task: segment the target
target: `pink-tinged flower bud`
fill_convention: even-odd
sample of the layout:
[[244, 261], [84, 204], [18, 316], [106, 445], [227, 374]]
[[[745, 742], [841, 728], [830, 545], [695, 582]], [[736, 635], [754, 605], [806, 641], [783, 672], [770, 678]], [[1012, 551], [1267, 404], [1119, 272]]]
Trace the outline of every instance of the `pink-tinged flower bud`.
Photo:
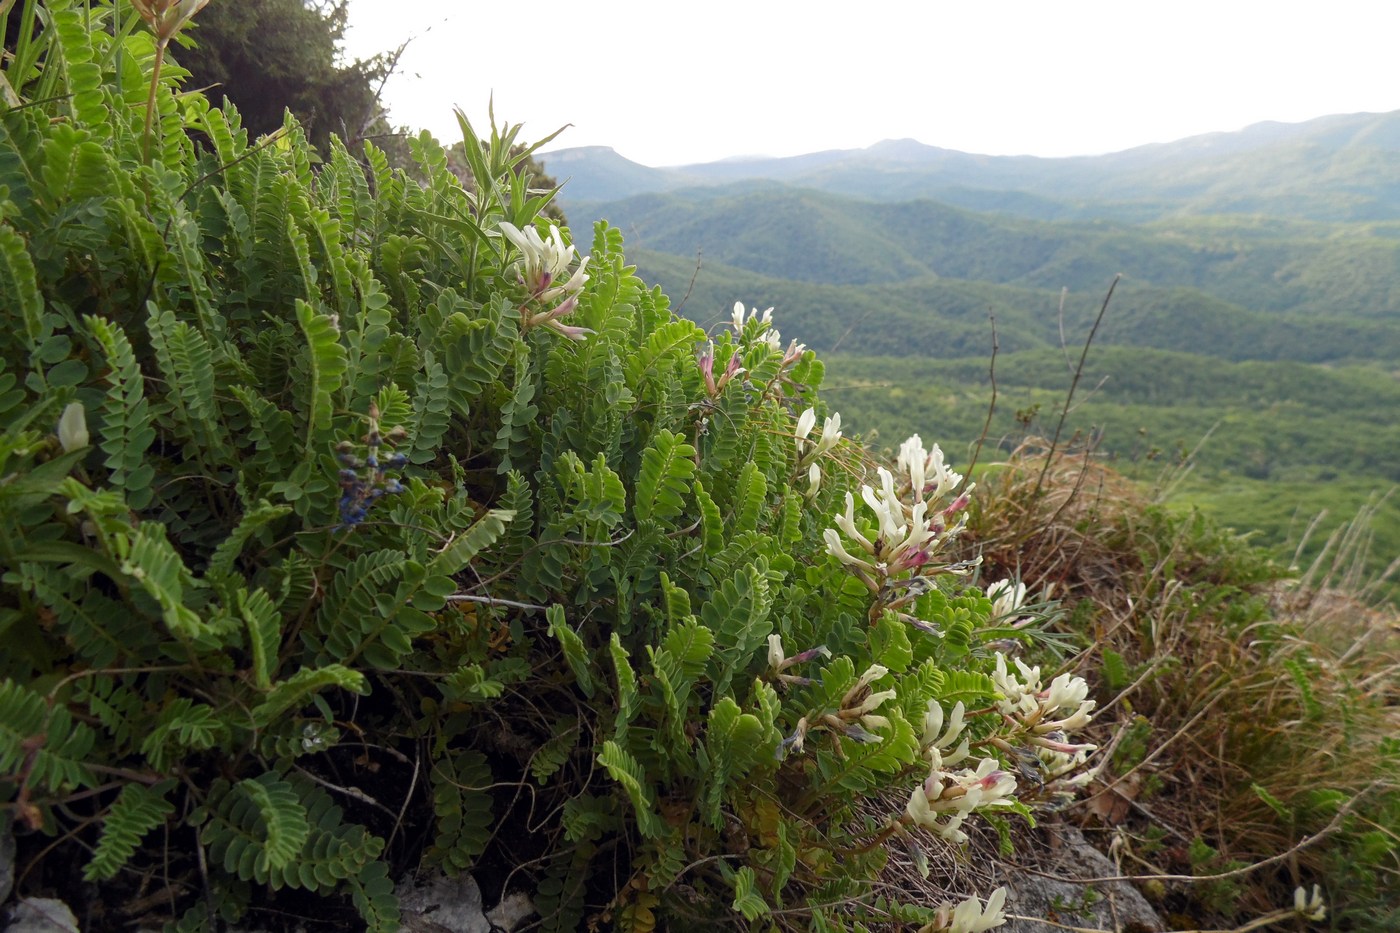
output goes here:
[[713, 343], [709, 343], [700, 351], [697, 360], [700, 371], [704, 379], [708, 395], [713, 398], [718, 395], [719, 389], [715, 382], [713, 373], [714, 353]]
[[726, 369], [720, 385], [722, 385], [726, 383], [741, 371], [740, 363], [741, 361], [737, 351], [730, 356]]

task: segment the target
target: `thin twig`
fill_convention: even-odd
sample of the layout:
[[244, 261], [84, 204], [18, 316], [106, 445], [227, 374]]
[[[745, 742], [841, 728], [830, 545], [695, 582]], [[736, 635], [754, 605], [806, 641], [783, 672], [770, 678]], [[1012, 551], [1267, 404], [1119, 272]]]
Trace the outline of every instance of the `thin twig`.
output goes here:
[[1038, 498], [1053, 460], [1079, 381], [1082, 377], [1088, 353], [1117, 286], [1122, 277], [1121, 273], [1116, 275], [1109, 287], [1098, 314], [1085, 342], [1067, 394], [1061, 414], [1041, 471], [1031, 496], [1032, 501]]
[[345, 787], [334, 784], [299, 766], [295, 766], [297, 771], [314, 782], [326, 788], [340, 793], [380, 810], [392, 818], [397, 816], [394, 811], [380, 803], [368, 794], [356, 787]]
[[546, 611], [548, 607], [540, 605], [498, 598], [465, 594], [454, 594], [446, 597], [447, 602], [468, 602], [486, 605], [494, 605], [533, 611]]
[[703, 248], [697, 248], [696, 260], [693, 272], [686, 291], [675, 310], [678, 315], [691, 295], [703, 263]]
[[1050, 879], [1073, 884], [1100, 884], [1114, 882], [1176, 881], [1185, 882], [1197, 882], [1225, 880], [1241, 876], [1290, 858], [1298, 852], [1314, 844], [1337, 830], [1345, 817], [1362, 797], [1382, 782], [1375, 781], [1359, 792], [1342, 806], [1327, 825], [1315, 833], [1304, 838], [1285, 851], [1238, 869], [1209, 875], [1160, 874], [1104, 876], [1085, 878], [1073, 878], [1040, 871], [1026, 866], [1016, 866], [1021, 870]]
[[989, 432], [996, 406], [998, 390], [995, 375], [995, 364], [999, 348], [999, 342], [995, 314], [989, 314], [992, 340], [991, 356], [989, 362], [989, 379], [991, 386], [991, 396], [983, 429], [977, 440], [971, 459], [964, 475], [963, 486], [970, 481], [984, 443]]

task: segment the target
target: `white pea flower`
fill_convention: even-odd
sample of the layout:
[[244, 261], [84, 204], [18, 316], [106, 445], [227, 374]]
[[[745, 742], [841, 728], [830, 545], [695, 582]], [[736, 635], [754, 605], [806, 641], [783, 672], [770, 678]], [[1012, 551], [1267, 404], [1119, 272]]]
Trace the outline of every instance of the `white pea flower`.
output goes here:
[[915, 434], [908, 438], [901, 446], [896, 463], [897, 469], [909, 476], [910, 487], [916, 498], [922, 498], [925, 464], [928, 455], [924, 449], [919, 435]]
[[1028, 667], [1019, 659], [1013, 659], [1021, 677], [1009, 673], [1006, 663], [1006, 656], [998, 651], [996, 658], [996, 670], [991, 676], [1002, 698], [995, 704], [1004, 715], [1012, 715], [1018, 712], [1024, 715], [1030, 715], [1039, 708], [1036, 695], [1040, 690], [1040, 667]]
[[75, 401], [66, 406], [60, 418], [57, 428], [57, 434], [64, 453], [71, 452], [89, 445], [90, 437], [86, 424], [84, 407], [82, 403]]
[[841, 425], [841, 417], [839, 411], [824, 419], [822, 432], [812, 456], [818, 456], [836, 446], [842, 438]]
[[[838, 527], [850, 538], [857, 542], [866, 553], [873, 554], [875, 550], [873, 543], [863, 535], [857, 527], [854, 520], [854, 500], [851, 492], [845, 493], [846, 509], [845, 513], [836, 515], [834, 520]], [[827, 532], [835, 532], [832, 528]]]
[[815, 462], [811, 464], [808, 473], [808, 477], [809, 487], [805, 494], [805, 498], [809, 501], [815, 498], [819, 491], [821, 482], [822, 475], [819, 465]]
[[828, 528], [823, 532], [823, 539], [828, 553], [847, 566], [856, 568], [873, 573], [876, 569], [874, 564], [850, 554], [845, 548], [836, 530]]
[[559, 228], [551, 224], [548, 238], [542, 238], [535, 226], [529, 226], [524, 231], [503, 220], [499, 225], [500, 232], [521, 251], [522, 256], [516, 263], [520, 279], [537, 299], [547, 302], [559, 297], [579, 292], [590, 277], [584, 272], [589, 257], [584, 257], [572, 275], [568, 275], [575, 253], [574, 246], [564, 244]]
[[893, 478], [889, 471], [881, 467], [878, 471], [882, 487], [879, 495], [870, 486], [862, 486], [861, 495], [866, 504], [875, 514], [879, 522], [880, 536], [883, 540], [891, 544], [907, 535], [907, 527], [903, 524], [904, 512], [903, 506], [893, 488]]
[[984, 758], [975, 769], [949, 773], [942, 770], [942, 762], [935, 756], [929, 777], [914, 789], [906, 808], [906, 815], [910, 821], [956, 843], [967, 842], [967, 835], [960, 830], [961, 823], [974, 811], [1014, 805], [1015, 777], [1001, 769], [995, 758]]
[[1018, 582], [1014, 583], [1010, 580], [1001, 580], [987, 588], [986, 595], [992, 602], [992, 620], [1000, 620], [1008, 626], [1016, 621], [1015, 616], [1025, 603], [1026, 587], [1024, 583]]
[[989, 897], [984, 907], [975, 895], [963, 901], [954, 908], [947, 922], [946, 933], [984, 933], [1004, 924], [1006, 917], [1003, 909], [1008, 889], [1003, 886], [996, 889]]
[[815, 426], [817, 417], [815, 408], [809, 408], [799, 416], [796, 424], [795, 435], [795, 443], [799, 458], [803, 457], [808, 444], [808, 437]]
[[799, 461], [811, 460], [822, 455], [837, 445], [841, 439], [841, 416], [838, 412], [824, 419], [821, 435], [816, 442], [809, 441], [810, 435], [816, 424], [816, 409], [808, 409], [798, 417], [795, 434], [795, 443]]
[[736, 332], [742, 331], [746, 322], [758, 321], [759, 323], [772, 326], [772, 315], [774, 308], [770, 307], [760, 314], [757, 308], [752, 309], [745, 317], [745, 308], [742, 302], [735, 301], [732, 311], [732, 323]]
[[923, 723], [924, 727], [922, 742], [922, 746], [944, 749], [956, 741], [965, 728], [965, 704], [961, 701], [957, 701], [944, 731], [944, 712], [940, 702], [930, 699]]
[[556, 306], [540, 311], [530, 312], [522, 308], [524, 329], [545, 326], [570, 339], [581, 340], [593, 332], [586, 328], [566, 325], [559, 320], [576, 310], [579, 296], [590, 277], [585, 273], [588, 257], [583, 258], [576, 269], [570, 274], [575, 252], [573, 246], [564, 243], [558, 227], [551, 224], [548, 238], [542, 238], [534, 225], [522, 230], [503, 220], [498, 229], [523, 254], [515, 264], [520, 281], [530, 291], [531, 301], [547, 304], [562, 298]]

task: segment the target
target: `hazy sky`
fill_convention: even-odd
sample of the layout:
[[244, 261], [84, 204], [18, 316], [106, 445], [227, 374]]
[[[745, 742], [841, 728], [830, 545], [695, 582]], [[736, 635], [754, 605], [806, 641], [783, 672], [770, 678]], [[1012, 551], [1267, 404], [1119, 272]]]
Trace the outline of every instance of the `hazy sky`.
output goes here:
[[459, 138], [451, 108], [461, 106], [476, 123], [484, 123], [487, 98], [494, 92], [497, 118], [526, 124], [522, 136], [534, 140], [567, 123], [574, 125], [547, 148], [606, 144], [644, 165], [674, 165], [748, 154], [787, 155], [832, 148], [860, 148], [886, 138], [912, 137], [928, 144], [977, 153], [1055, 156], [1100, 153], [1268, 120], [1294, 122], [1332, 113], [1400, 110], [1400, 5], [1390, 0], [1207, 0], [978, 0], [907, 2], [872, 0], [850, 3], [711, 0], [695, 3], [635, 0], [494, 0], [351, 0], [347, 51], [362, 57], [412, 39], [385, 96], [395, 123], [429, 129], [446, 143]]

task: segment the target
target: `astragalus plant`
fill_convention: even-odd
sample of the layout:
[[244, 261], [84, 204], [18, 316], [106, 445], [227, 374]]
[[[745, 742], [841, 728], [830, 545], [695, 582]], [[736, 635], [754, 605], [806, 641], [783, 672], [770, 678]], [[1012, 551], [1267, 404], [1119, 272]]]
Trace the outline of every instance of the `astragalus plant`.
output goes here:
[[529, 885], [546, 930], [700, 922], [850, 929], [888, 921], [967, 931], [999, 924], [1004, 893], [949, 891], [949, 904], [906, 903], [873, 885], [893, 845], [916, 853], [960, 843], [968, 819], [1029, 811], [1023, 796], [1053, 794], [1091, 751], [1072, 737], [1093, 709], [1084, 685], [990, 650], [992, 602], [965, 581], [977, 560], [957, 547], [971, 487], [915, 437], [885, 466], [848, 441], [818, 396], [823, 366], [798, 343], [782, 344], [770, 316], [743, 310], [708, 335], [631, 274], [616, 231], [599, 225], [587, 247], [540, 219], [553, 193], [531, 190], [512, 126], [481, 139], [462, 121], [475, 186], [465, 189], [427, 135], [411, 141], [422, 183], [393, 170], [375, 147], [314, 153], [293, 121], [273, 136], [250, 141], [236, 117], [179, 88], [178, 50], [124, 3], [27, 0], [0, 116], [0, 642], [0, 798], [19, 844], [18, 893], [59, 892], [97, 924], [204, 928], [219, 918], [269, 926], [306, 912], [386, 931], [401, 923], [393, 880], [424, 867], [476, 874], [490, 897]]

